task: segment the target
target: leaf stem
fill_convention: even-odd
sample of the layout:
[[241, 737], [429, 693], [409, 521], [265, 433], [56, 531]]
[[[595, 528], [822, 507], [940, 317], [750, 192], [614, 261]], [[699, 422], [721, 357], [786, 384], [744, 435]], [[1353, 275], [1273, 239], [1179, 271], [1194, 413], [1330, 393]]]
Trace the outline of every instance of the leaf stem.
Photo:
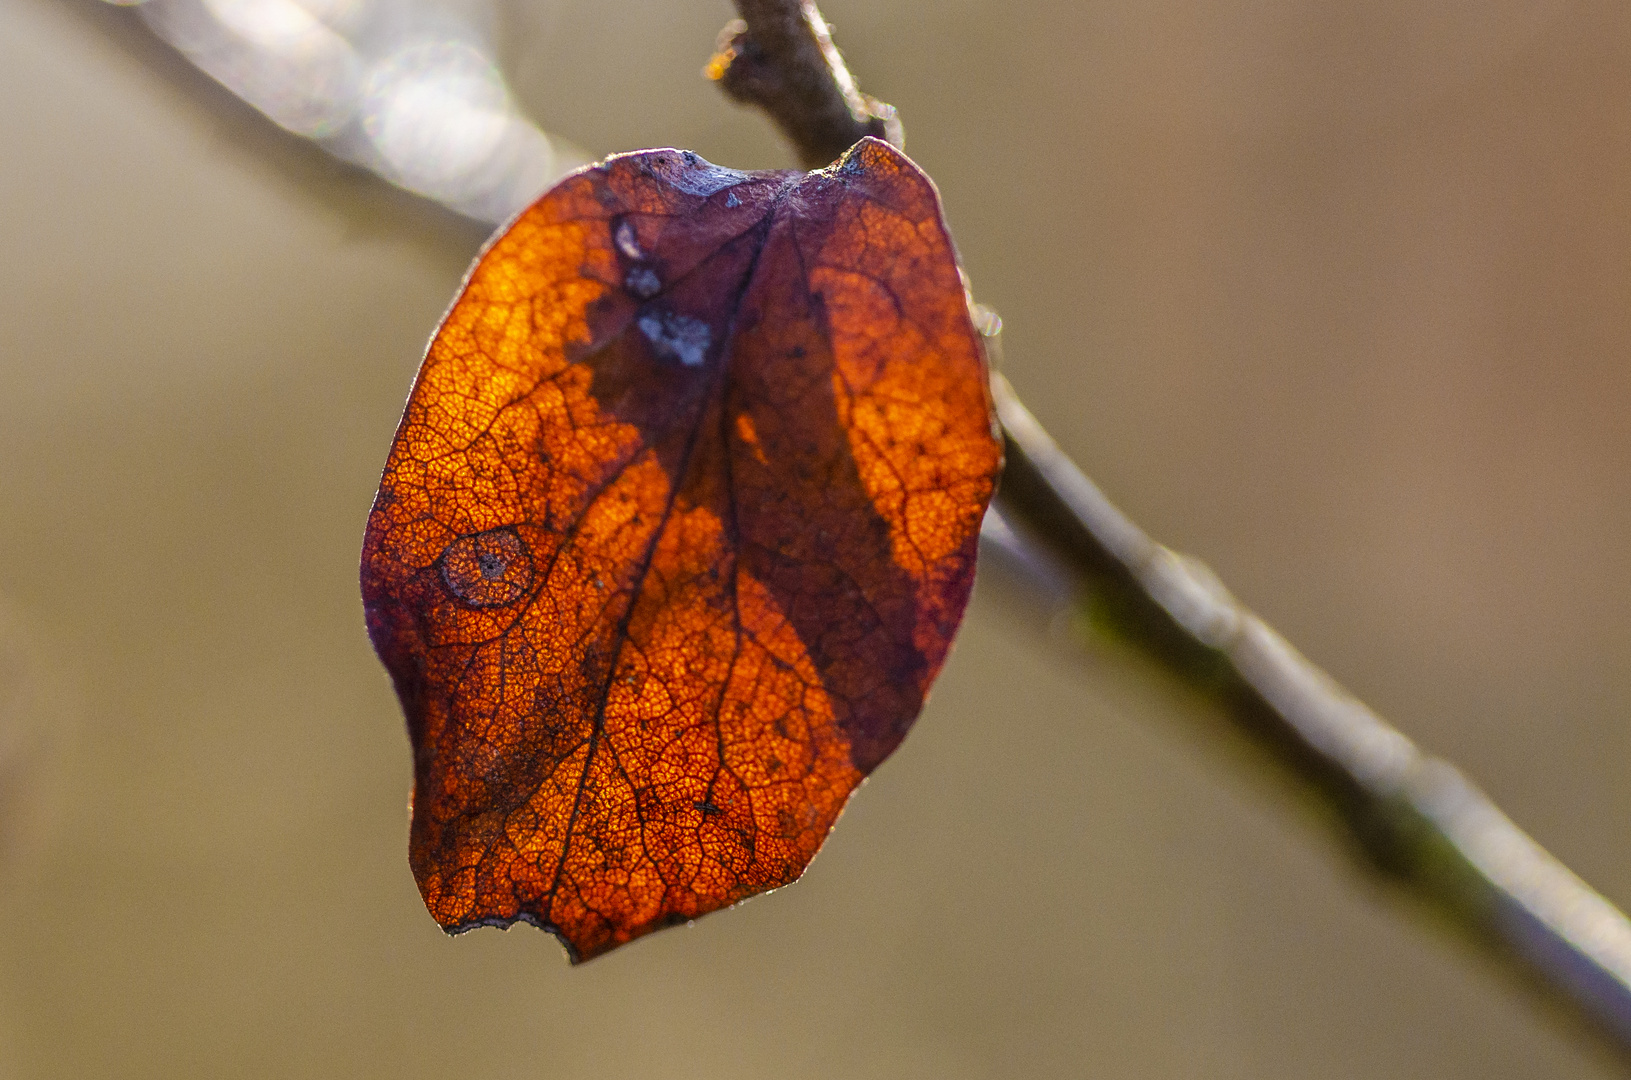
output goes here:
[[[1112, 505], [1051, 439], [1001, 375], [993, 376], [993, 391], [1006, 445], [1007, 463], [987, 535], [1064, 591], [1091, 621], [1209, 700], [1234, 731], [1324, 811], [1341, 843], [1366, 867], [1396, 884], [1545, 999], [1580, 1020], [1622, 1059], [1631, 1062], [1631, 920], [1520, 829], [1452, 764], [1424, 753], [1310, 662], [1231, 595], [1204, 564], [1156, 543]], [[825, 165], [866, 134], [901, 140], [894, 110], [860, 94], [812, 0], [735, 0], [742, 19], [726, 27], [708, 71], [734, 99], [763, 108], [789, 138], [806, 167]]]

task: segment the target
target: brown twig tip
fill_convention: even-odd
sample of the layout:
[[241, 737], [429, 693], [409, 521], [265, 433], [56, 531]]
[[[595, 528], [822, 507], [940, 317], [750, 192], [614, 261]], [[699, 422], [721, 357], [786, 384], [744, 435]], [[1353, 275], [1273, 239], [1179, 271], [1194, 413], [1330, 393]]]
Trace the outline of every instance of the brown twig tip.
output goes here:
[[763, 109], [790, 140], [806, 168], [818, 168], [833, 162], [862, 137], [873, 136], [903, 147], [903, 131], [894, 107], [860, 93], [832, 40], [828, 26], [812, 0], [736, 0], [741, 17], [725, 27], [705, 71], [733, 100]]

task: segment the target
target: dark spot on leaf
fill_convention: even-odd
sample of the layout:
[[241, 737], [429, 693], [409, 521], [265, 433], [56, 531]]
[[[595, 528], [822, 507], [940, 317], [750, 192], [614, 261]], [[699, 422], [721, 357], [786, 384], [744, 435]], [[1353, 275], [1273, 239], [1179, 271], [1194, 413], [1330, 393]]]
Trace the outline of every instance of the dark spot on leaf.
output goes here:
[[521, 598], [531, 585], [533, 571], [531, 557], [524, 543], [511, 526], [459, 537], [446, 547], [438, 561], [442, 582], [453, 596], [468, 606], [475, 608], [504, 606]]

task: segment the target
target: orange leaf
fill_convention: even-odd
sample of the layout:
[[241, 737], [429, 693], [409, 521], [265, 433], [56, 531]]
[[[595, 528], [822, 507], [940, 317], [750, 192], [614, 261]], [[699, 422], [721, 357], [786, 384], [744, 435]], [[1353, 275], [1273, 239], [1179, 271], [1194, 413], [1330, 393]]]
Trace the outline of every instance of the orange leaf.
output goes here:
[[898, 151], [869, 139], [822, 172], [734, 172], [671, 149], [619, 156], [568, 178], [532, 206], [482, 256], [430, 347], [392, 447], [365, 537], [361, 578], [370, 634], [402, 698], [416, 757], [410, 860], [429, 911], [449, 931], [525, 920], [555, 932], [578, 960], [798, 878], [855, 787], [903, 739], [943, 661], [972, 587], [977, 531], [1000, 466], [982, 354], [932, 182]]

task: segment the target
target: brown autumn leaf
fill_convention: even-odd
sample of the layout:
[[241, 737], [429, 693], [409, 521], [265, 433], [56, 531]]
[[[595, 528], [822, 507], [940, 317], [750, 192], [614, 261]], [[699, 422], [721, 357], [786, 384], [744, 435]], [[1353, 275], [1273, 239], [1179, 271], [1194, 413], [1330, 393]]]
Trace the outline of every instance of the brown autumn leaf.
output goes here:
[[734, 172], [671, 149], [621, 155], [569, 177], [527, 210], [481, 257], [429, 349], [391, 450], [364, 539], [362, 584], [370, 634], [403, 702], [416, 759], [410, 861], [429, 911], [449, 932], [526, 920], [556, 933], [577, 960], [796, 879], [818, 849], [851, 792], [902, 740], [943, 662], [971, 591], [978, 528], [1000, 467], [984, 363], [933, 184], [901, 152], [870, 138], [821, 172]]

